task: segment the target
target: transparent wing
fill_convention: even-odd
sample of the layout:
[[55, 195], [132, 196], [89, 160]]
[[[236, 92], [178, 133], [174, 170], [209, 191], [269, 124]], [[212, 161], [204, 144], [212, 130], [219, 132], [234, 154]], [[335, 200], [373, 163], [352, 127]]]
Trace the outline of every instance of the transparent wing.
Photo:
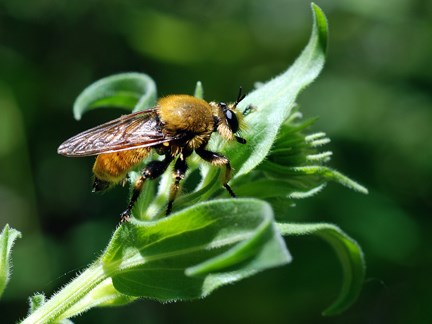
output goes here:
[[87, 156], [139, 148], [144, 147], [149, 147], [176, 139], [177, 138], [165, 136], [162, 132], [160, 122], [157, 116], [155, 108], [127, 115], [103, 124], [83, 132], [67, 140], [59, 146], [58, 153], [67, 156]]

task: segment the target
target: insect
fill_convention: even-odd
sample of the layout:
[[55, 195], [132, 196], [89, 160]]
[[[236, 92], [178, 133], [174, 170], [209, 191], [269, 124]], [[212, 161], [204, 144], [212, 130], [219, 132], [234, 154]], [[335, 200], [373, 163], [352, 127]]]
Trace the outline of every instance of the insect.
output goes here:
[[228, 158], [220, 154], [206, 149], [212, 133], [217, 132], [226, 141], [236, 140], [238, 143], [245, 144], [246, 140], [236, 135], [243, 125], [243, 115], [236, 108], [240, 101], [245, 97], [240, 89], [237, 99], [234, 103], [227, 104], [223, 102], [210, 102], [188, 95], [171, 95], [161, 98], [155, 107], [147, 110], [129, 114], [90, 129], [79, 134], [67, 140], [59, 146], [58, 153], [69, 157], [97, 156], [93, 168], [94, 177], [93, 192], [103, 191], [125, 180], [128, 172], [135, 168], [153, 149], [158, 154], [165, 157], [161, 160], [155, 160], [148, 163], [142, 170], [134, 185], [132, 195], [126, 210], [121, 215], [121, 221], [127, 221], [147, 179], [156, 179], [164, 173], [170, 164], [174, 161], [173, 175], [174, 181], [170, 189], [166, 215], [170, 214], [181, 182], [187, 170], [187, 158], [194, 152], [204, 160], [217, 167], [225, 167], [223, 185], [231, 196], [236, 197], [228, 183], [232, 175], [232, 169]]

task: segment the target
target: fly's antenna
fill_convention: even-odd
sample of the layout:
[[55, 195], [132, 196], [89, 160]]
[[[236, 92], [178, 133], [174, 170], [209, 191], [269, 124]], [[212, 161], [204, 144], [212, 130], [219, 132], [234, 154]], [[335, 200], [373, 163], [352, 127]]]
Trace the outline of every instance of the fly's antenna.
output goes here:
[[240, 85], [238, 96], [233, 106], [233, 107], [237, 107], [238, 104], [244, 99], [246, 95], [244, 94], [242, 94], [242, 88]]

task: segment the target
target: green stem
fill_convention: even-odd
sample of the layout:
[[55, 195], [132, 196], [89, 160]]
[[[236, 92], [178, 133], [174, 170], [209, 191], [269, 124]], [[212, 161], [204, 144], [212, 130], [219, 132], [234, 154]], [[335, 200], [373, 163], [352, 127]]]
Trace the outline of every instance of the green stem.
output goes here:
[[49, 323], [61, 319], [62, 314], [76, 304], [83, 298], [93, 289], [110, 276], [104, 270], [101, 262], [98, 259], [97, 261], [57, 293], [50, 298], [50, 299], [21, 322], [23, 324]]

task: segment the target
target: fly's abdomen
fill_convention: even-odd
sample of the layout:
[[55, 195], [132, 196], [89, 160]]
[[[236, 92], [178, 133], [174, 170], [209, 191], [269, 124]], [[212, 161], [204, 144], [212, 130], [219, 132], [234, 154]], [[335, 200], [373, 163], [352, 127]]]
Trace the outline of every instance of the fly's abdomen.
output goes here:
[[139, 149], [129, 150], [110, 153], [101, 154], [97, 156], [95, 163], [93, 167], [93, 172], [96, 178], [113, 184], [119, 183], [121, 181], [126, 177], [127, 173], [143, 160], [148, 154], [150, 148], [141, 148]]

